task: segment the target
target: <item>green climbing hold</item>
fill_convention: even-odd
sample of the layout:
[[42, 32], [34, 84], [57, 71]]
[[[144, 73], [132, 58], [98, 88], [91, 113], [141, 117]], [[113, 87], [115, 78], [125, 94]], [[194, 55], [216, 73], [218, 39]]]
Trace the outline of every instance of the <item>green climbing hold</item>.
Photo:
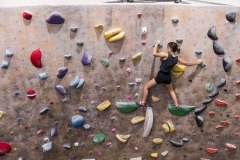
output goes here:
[[181, 105], [180, 104], [179, 108], [176, 108], [174, 105], [170, 104], [168, 106], [168, 110], [172, 115], [179, 116], [184, 116], [188, 114], [195, 109], [195, 106]]
[[105, 134], [102, 133], [98, 134], [95, 136], [94, 135], [93, 142], [98, 143], [99, 143], [103, 142], [105, 138]]
[[209, 93], [211, 93], [213, 89], [213, 87], [211, 83], [210, 82], [205, 85], [205, 90]]
[[108, 60], [103, 58], [102, 60], [101, 58], [101, 63], [102, 63], [104, 67], [108, 68], [109, 66], [109, 61]]
[[200, 68], [203, 68], [207, 66], [203, 63], [202, 63], [198, 64], [199, 69]]
[[126, 113], [131, 113], [137, 110], [140, 106], [138, 103], [134, 102], [116, 102], [116, 106], [119, 112]]

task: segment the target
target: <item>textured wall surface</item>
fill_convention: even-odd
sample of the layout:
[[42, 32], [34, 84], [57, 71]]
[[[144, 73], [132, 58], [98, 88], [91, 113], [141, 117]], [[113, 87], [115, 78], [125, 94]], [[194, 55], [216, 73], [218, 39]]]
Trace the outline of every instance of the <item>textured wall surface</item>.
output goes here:
[[[235, 99], [235, 94], [240, 93], [240, 89], [235, 82], [240, 79], [239, 64], [234, 61], [240, 57], [239, 50], [240, 25], [239, 8], [217, 7], [205, 7], [149, 5], [92, 5], [47, 7], [49, 6], [11, 8], [0, 8], [0, 61], [4, 60], [4, 53], [7, 48], [14, 52], [8, 69], [0, 71], [0, 110], [6, 113], [0, 119], [0, 141], [11, 143], [13, 151], [0, 159], [13, 160], [21, 156], [29, 160], [58, 160], [92, 158], [100, 160], [122, 160], [140, 156], [147, 160], [151, 160], [150, 153], [155, 152], [160, 153], [168, 149], [169, 153], [165, 160], [197, 160], [203, 157], [213, 160], [240, 160], [240, 150], [230, 151], [225, 150], [225, 143], [232, 143], [239, 147], [239, 137], [235, 134], [240, 132], [239, 121], [233, 117], [239, 113], [240, 102]], [[125, 114], [118, 112], [115, 106], [116, 101], [137, 101], [141, 99], [143, 85], [158, 72], [160, 61], [152, 56], [152, 46], [158, 38], [163, 42], [164, 51], [168, 42], [183, 39], [179, 56], [187, 60], [195, 60], [200, 57], [207, 66], [200, 71], [196, 66], [188, 67], [184, 74], [173, 82], [180, 104], [194, 105], [198, 107], [202, 107], [202, 101], [208, 97], [208, 93], [204, 89], [206, 83], [210, 82], [216, 84], [220, 78], [226, 78], [227, 85], [220, 89], [219, 99], [227, 101], [228, 105], [227, 109], [219, 108], [213, 103], [209, 105], [207, 109], [202, 115], [206, 122], [202, 128], [197, 127], [193, 113], [183, 117], [172, 116], [167, 109], [167, 104], [172, 101], [164, 86], [160, 85], [151, 90], [152, 95], [160, 98], [160, 102], [153, 104], [154, 120], [153, 128], [150, 135], [146, 138], [142, 138], [143, 128], [143, 122], [135, 125], [130, 124], [130, 120], [137, 115], [145, 115], [145, 111], [139, 110], [130, 114]], [[225, 56], [231, 58], [233, 62], [231, 71], [226, 74], [223, 69], [222, 60], [223, 56], [217, 56], [213, 51], [212, 40], [207, 37], [207, 31], [212, 25], [216, 25], [219, 42], [226, 52]], [[125, 39], [110, 44], [104, 37], [103, 33], [108, 30], [120, 26], [126, 33]], [[83, 115], [91, 126], [90, 130], [72, 128], [70, 124], [70, 118], [78, 114]], [[59, 11], [65, 19], [65, 23], [61, 25], [51, 25], [46, 23], [46, 19], [52, 11]], [[43, 68], [37, 69], [31, 63], [29, 58], [32, 51], [39, 48], [42, 52]], [[66, 87], [68, 102], [62, 103], [54, 88], [57, 83]], [[76, 74], [85, 79], [85, 85], [80, 89], [72, 89], [69, 84]], [[169, 138], [178, 139], [183, 137], [189, 138], [189, 142], [180, 148], [175, 148], [168, 143]], [[165, 134], [161, 126], [168, 119], [172, 120], [177, 129], [175, 133]], [[41, 146], [44, 142], [44, 137], [48, 137], [54, 143], [51, 152], [42, 153]], [[94, 57], [90, 66], [82, 66], [81, 59], [84, 52], [88, 52]], [[107, 136], [102, 144], [95, 144], [90, 136], [103, 132]], [[61, 80], [57, 79], [56, 74], [58, 67], [66, 66], [69, 70], [66, 76]], [[127, 144], [121, 144], [115, 137], [116, 133], [132, 135]], [[232, 11], [237, 11], [236, 23], [226, 23], [225, 14]], [[102, 112], [95, 107], [105, 100], [109, 100], [113, 103], [110, 108]], [[149, 27], [146, 39], [146, 45], [141, 45], [141, 31], [144, 26]], [[21, 13], [26, 9], [34, 14], [30, 23], [24, 20]], [[55, 137], [49, 137], [50, 129], [55, 126], [58, 121], [59, 136]], [[133, 64], [131, 56], [141, 51], [143, 55], [138, 64]], [[231, 123], [222, 131], [214, 129], [224, 119]], [[26, 93], [30, 89], [35, 89], [37, 93], [36, 99], [31, 100], [27, 98]], [[45, 82], [39, 81], [38, 74], [42, 72], [47, 72], [49, 77]], [[216, 155], [208, 155], [206, 151], [207, 147], [220, 149]], [[152, 145], [152, 138], [161, 137], [164, 142], [160, 145]], [[99, 62], [103, 58], [109, 58], [110, 65], [107, 69]], [[135, 78], [142, 78], [141, 84], [129, 88], [128, 83], [135, 82]], [[39, 111], [45, 107], [50, 107], [48, 115], [39, 115]], [[103, 24], [104, 28], [102, 33], [94, 29], [95, 24]], [[80, 113], [76, 110], [82, 105], [88, 109], [88, 113]], [[127, 96], [138, 92], [141, 97], [129, 100]], [[79, 28], [76, 34], [71, 33], [70, 28], [76, 24]], [[170, 20], [176, 16], [180, 22], [175, 26]], [[71, 149], [65, 151], [62, 146], [67, 143], [71, 143]], [[213, 118], [209, 118], [208, 111], [215, 111], [217, 115]], [[72, 60], [64, 60], [64, 54], [72, 54]], [[118, 59], [126, 56], [126, 62], [121, 66]], [[83, 41], [84, 45], [81, 49], [75, 44], [79, 41]], [[39, 129], [47, 131], [44, 135], [36, 135]], [[201, 49], [202, 55], [198, 57], [194, 52]], [[85, 145], [78, 147], [74, 146], [75, 141]], [[129, 74], [125, 71], [129, 67], [133, 71]], [[20, 96], [15, 96], [15, 91], [21, 91]], [[111, 148], [107, 146], [108, 141], [113, 143]], [[142, 12], [142, 18], [137, 17], [138, 12]], [[112, 133], [111, 128], [116, 128], [116, 132]], [[117, 84], [121, 86], [120, 90], [116, 89]], [[109, 56], [109, 51], [113, 51], [113, 55]], [[17, 122], [17, 118], [21, 118], [22, 122]], [[101, 85], [97, 90], [95, 84]], [[100, 151], [103, 155], [96, 155]], [[101, 88], [106, 86], [106, 90]], [[115, 116], [115, 120], [110, 119]], [[159, 159], [163, 159], [160, 154]], [[227, 92], [222, 91], [226, 88]]]

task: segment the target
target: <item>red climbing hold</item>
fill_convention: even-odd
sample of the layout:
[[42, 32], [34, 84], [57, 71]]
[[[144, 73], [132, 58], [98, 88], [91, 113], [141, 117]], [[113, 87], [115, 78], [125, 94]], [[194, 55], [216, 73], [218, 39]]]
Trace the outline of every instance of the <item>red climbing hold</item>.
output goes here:
[[214, 111], [210, 111], [209, 113], [209, 117], [212, 118], [215, 116], [215, 112]]
[[42, 54], [40, 50], [38, 49], [36, 50], [34, 50], [31, 54], [30, 59], [32, 64], [37, 68], [42, 68], [42, 61], [41, 63]]
[[34, 99], [36, 96], [36, 91], [32, 89], [31, 89], [27, 91], [27, 97], [30, 99]]
[[232, 144], [228, 143], [226, 143], [225, 146], [227, 150], [231, 151], [236, 150], [236, 146]]
[[240, 117], [240, 115], [238, 115], [234, 116], [235, 119], [239, 119]]
[[228, 103], [227, 105], [227, 102], [216, 99], [214, 101], [217, 106], [226, 107], [227, 107]]
[[240, 94], [235, 94], [235, 98], [237, 99], [240, 99]]
[[225, 127], [226, 126], [218, 125], [216, 127], [217, 130], [223, 130]]
[[229, 124], [229, 122], [227, 121], [220, 121], [221, 125], [224, 126], [228, 126]]
[[236, 62], [239, 63], [240, 63], [240, 58], [236, 59]]
[[23, 17], [27, 20], [31, 20], [32, 18], [32, 13], [28, 11], [24, 11], [23, 13]]
[[41, 135], [45, 134], [45, 131], [43, 130], [39, 130], [37, 133], [37, 135]]
[[10, 144], [4, 142], [0, 142], [0, 157], [4, 156], [5, 154], [11, 152], [11, 148]]
[[207, 153], [212, 154], [214, 154], [218, 152], [218, 149], [210, 148], [208, 148], [206, 149]]
[[201, 158], [199, 159], [202, 160], [209, 160], [211, 159]]
[[235, 83], [238, 85], [240, 85], [240, 80]]

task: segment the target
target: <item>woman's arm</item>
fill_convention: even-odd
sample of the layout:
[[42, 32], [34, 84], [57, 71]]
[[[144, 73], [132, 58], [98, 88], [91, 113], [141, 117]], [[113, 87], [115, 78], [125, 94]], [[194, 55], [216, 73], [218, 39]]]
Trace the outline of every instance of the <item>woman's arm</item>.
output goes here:
[[202, 61], [202, 60], [199, 59], [195, 61], [190, 62], [188, 61], [182, 60], [184, 59], [179, 58], [178, 61], [182, 64], [189, 66], [197, 65], [203, 62]]
[[164, 52], [159, 52], [159, 47], [160, 43], [156, 43], [153, 50], [153, 56], [162, 58], [166, 57]]

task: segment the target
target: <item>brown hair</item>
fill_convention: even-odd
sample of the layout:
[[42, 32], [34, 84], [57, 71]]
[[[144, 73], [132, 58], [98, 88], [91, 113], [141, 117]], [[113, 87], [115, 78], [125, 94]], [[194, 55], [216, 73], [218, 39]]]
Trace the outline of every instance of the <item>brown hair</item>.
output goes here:
[[173, 42], [169, 42], [168, 45], [168, 47], [170, 47], [172, 51], [172, 52], [176, 53], [175, 52], [179, 53], [180, 52], [180, 48], [179, 50], [177, 43]]

